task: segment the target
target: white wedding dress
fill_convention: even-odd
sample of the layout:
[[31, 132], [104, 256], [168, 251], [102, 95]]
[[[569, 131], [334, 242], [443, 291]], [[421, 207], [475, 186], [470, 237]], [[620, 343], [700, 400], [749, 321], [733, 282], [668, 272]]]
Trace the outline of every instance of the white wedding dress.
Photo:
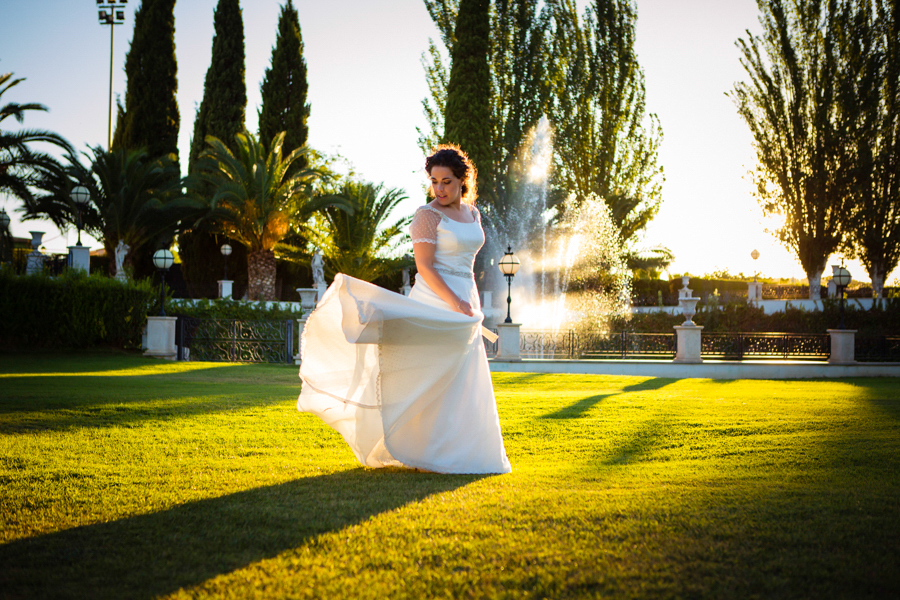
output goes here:
[[301, 341], [301, 391], [297, 409], [317, 415], [342, 435], [360, 462], [368, 467], [401, 466], [445, 473], [506, 473], [511, 471], [503, 443], [491, 379], [481, 334], [482, 313], [472, 270], [475, 255], [485, 241], [479, 217], [472, 224], [453, 221], [434, 208], [420, 206], [410, 228], [414, 243], [435, 243], [434, 265], [449, 287], [476, 310], [473, 318], [454, 311], [417, 275], [409, 298], [339, 273], [308, 319]]

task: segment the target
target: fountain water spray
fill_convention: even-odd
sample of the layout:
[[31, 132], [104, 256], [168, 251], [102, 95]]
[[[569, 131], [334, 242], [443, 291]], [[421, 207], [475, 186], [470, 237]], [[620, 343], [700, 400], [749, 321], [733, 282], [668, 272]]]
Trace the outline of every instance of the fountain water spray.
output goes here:
[[[555, 330], [576, 327], [604, 330], [608, 317], [626, 310], [630, 300], [630, 274], [622, 256], [622, 244], [605, 202], [596, 197], [570, 198], [560, 207], [548, 206], [548, 181], [553, 160], [552, 129], [545, 116], [528, 134], [519, 157], [511, 169], [513, 174], [510, 193], [513, 203], [504, 222], [486, 228], [487, 240], [485, 250], [491, 257], [500, 256], [508, 243], [521, 258], [522, 265], [512, 286], [515, 321], [522, 323], [524, 329]], [[500, 277], [486, 277], [486, 282], [496, 298], [505, 297], [506, 290]]]

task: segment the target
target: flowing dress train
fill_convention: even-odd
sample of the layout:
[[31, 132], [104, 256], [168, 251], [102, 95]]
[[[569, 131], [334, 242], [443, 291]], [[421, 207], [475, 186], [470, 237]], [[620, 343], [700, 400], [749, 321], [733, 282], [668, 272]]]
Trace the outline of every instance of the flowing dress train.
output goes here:
[[297, 410], [314, 413], [341, 434], [362, 464], [371, 467], [402, 466], [446, 473], [505, 473], [511, 470], [504, 448], [492, 383], [481, 334], [482, 313], [472, 271], [474, 256], [485, 240], [479, 219], [470, 224], [454, 221], [427, 205], [419, 209], [410, 227], [414, 243], [435, 243], [434, 266], [454, 292], [473, 306], [476, 315], [471, 317], [452, 311], [418, 274], [409, 298], [339, 273], [308, 319], [301, 341], [301, 391]]

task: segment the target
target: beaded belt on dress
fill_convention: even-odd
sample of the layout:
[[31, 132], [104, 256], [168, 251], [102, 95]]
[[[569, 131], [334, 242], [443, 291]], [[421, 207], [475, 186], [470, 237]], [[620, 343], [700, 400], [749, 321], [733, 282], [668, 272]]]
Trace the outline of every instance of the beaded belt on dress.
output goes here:
[[434, 266], [435, 271], [448, 275], [463, 277], [474, 277], [474, 273], [471, 271], [462, 271], [454, 270], [442, 267]]

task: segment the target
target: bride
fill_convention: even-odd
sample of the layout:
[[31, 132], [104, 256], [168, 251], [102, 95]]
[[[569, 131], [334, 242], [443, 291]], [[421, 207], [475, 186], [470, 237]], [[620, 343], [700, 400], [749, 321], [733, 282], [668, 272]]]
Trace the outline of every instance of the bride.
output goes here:
[[315, 414], [342, 435], [362, 465], [373, 467], [398, 466], [445, 473], [508, 473], [511, 469], [504, 447], [488, 364], [481, 336], [483, 317], [472, 270], [475, 256], [485, 241], [479, 212], [474, 206], [477, 172], [465, 153], [455, 146], [445, 144], [427, 158], [425, 168], [434, 200], [418, 209], [410, 226], [417, 272], [409, 298], [339, 273], [308, 319], [301, 343], [301, 389], [297, 410]]

